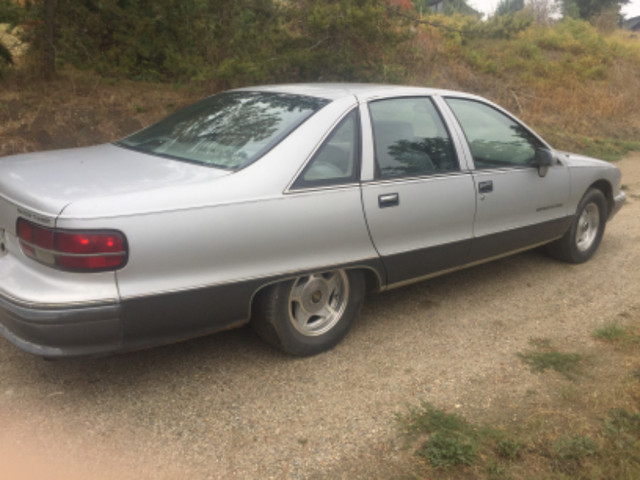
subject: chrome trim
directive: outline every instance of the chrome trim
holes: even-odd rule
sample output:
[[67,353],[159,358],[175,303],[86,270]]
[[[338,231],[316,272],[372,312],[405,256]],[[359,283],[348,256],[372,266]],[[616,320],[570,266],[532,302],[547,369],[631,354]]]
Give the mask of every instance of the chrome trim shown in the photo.
[[434,174],[410,177],[403,177],[379,179],[369,180],[371,181],[362,182],[363,187],[364,186],[394,184],[414,183],[432,179],[435,180],[442,178],[446,178],[454,176],[470,175],[473,173],[469,171],[454,171],[452,172],[436,173]]
[[349,188],[360,187],[360,183],[356,182],[351,182],[349,183],[320,186],[308,187],[292,190],[283,193],[286,196],[300,194],[313,193],[318,191],[335,190],[345,189]]
[[5,301],[13,304],[19,307],[41,310],[45,310],[52,309],[56,310],[63,309],[73,309],[85,306],[89,307],[110,306],[121,303],[118,298],[102,299],[72,302],[58,303],[40,303],[25,301],[4,292],[0,292],[0,302]]

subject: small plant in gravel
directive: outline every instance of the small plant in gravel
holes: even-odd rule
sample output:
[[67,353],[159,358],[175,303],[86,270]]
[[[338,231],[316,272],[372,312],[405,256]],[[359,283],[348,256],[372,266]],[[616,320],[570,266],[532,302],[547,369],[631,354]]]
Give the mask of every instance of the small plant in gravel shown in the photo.
[[616,322],[612,322],[596,330],[593,334],[594,338],[616,344],[624,347],[634,345],[640,344],[640,335],[637,334],[632,327],[622,325]]
[[585,356],[575,353],[564,353],[559,351],[553,347],[548,339],[531,339],[530,343],[534,349],[524,352],[517,353],[517,355],[525,364],[529,365],[533,372],[544,372],[550,369],[555,371],[561,374],[570,380],[575,381],[582,372],[583,364],[585,360]]
[[470,467],[485,471],[490,478],[504,478],[497,474],[505,469],[503,463],[512,461],[519,457],[523,444],[511,438],[503,431],[498,429],[473,425],[460,415],[439,409],[424,401],[418,408],[411,408],[408,414],[396,416],[409,442],[417,441],[418,445],[415,449],[415,455],[425,461],[432,468],[451,473],[461,468]]

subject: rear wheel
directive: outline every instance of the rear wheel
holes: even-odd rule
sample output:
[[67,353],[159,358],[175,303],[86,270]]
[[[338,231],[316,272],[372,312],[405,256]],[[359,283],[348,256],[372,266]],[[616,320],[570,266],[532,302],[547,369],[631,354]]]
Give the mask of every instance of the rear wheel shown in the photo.
[[548,245],[547,250],[555,257],[570,263],[581,263],[590,259],[596,251],[601,241],[604,232],[607,216],[607,204],[603,193],[596,189],[589,189],[580,201],[575,217],[570,228],[562,238]]
[[313,355],[332,348],[347,334],[360,310],[364,298],[365,285],[362,273],[357,271],[333,270],[298,277],[269,287],[259,293],[255,303],[256,310],[252,323],[257,333],[265,340],[287,353],[302,356]]

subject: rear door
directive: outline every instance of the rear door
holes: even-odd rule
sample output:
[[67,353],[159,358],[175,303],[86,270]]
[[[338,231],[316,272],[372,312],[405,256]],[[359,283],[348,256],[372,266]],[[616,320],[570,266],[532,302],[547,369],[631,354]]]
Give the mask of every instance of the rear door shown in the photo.
[[397,284],[468,263],[476,199],[472,175],[459,162],[454,142],[434,101],[429,96],[389,98],[371,101],[361,108],[364,140],[370,139],[373,149],[364,148],[363,157],[370,155],[374,158],[363,158],[363,164],[374,164],[373,180],[363,181],[362,192],[364,209],[372,240],[383,261],[388,277],[387,284]]

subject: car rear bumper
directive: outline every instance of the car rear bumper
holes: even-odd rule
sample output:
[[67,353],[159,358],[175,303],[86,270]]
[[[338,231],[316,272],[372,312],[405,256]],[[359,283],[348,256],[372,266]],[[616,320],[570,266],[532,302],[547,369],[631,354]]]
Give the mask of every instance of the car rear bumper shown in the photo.
[[21,304],[0,296],[0,334],[18,347],[28,352],[45,357],[65,357],[97,355],[122,349],[122,328],[120,318],[120,305],[117,303],[63,307],[33,306]]

